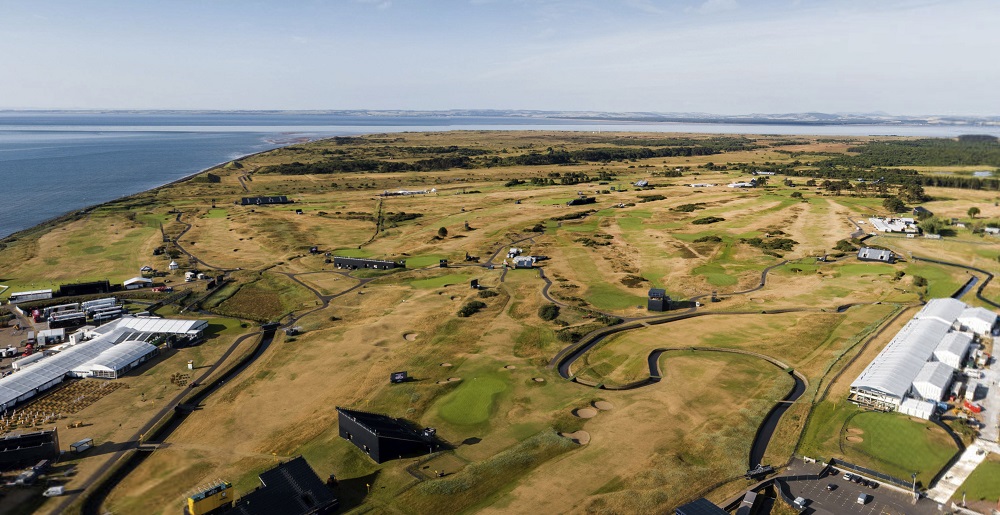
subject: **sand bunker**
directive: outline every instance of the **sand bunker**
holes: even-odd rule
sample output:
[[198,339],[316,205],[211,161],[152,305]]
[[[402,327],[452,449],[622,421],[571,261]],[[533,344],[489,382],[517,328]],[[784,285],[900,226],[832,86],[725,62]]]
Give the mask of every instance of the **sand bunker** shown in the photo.
[[451,377],[449,378],[444,380],[440,380],[435,383],[437,384],[445,384],[453,382],[461,381],[461,378],[455,377]]
[[847,436],[846,439],[849,442],[856,443],[860,443],[864,441],[863,438],[856,436],[850,435],[852,436]]
[[456,300],[460,300],[461,297],[459,296],[450,296],[451,300],[456,301]]
[[407,333],[403,335],[403,338],[408,341],[416,341],[417,337],[417,333]]
[[439,364],[441,365],[439,366],[444,367],[450,367],[453,365],[450,363],[444,362]]
[[848,434],[849,433],[859,435],[864,434],[863,430],[859,428],[851,428],[847,429]]
[[592,418],[598,414],[597,410],[590,408],[581,408],[573,410],[573,414],[577,417],[587,419]]
[[540,383],[546,382],[545,381],[545,379],[541,377],[537,377],[533,378],[533,381]]
[[516,369],[516,365],[507,365],[503,367],[505,368],[503,369],[510,370]]
[[575,443],[582,445],[588,444],[591,438],[590,434],[588,432],[580,430],[575,432],[569,433],[558,433],[560,436],[571,439]]
[[593,406],[599,410],[605,411],[610,410],[614,408],[613,404],[607,401],[594,401]]

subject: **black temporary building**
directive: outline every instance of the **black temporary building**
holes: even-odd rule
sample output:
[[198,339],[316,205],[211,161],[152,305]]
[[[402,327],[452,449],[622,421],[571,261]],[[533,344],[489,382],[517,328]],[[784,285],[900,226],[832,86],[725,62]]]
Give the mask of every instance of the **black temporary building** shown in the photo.
[[661,312],[669,309],[670,298],[666,294],[665,289],[653,288],[649,290],[648,297],[647,310],[652,311]]
[[363,451],[377,463],[399,458],[416,456],[431,453],[440,448],[440,443],[434,435],[433,429],[417,430],[404,420],[394,418],[384,415],[337,407],[340,437],[349,441]]
[[261,486],[238,499],[230,510],[224,511],[224,515],[306,515],[334,513],[338,505],[338,501],[331,490],[317,475],[302,456],[300,456],[259,474]]
[[700,498],[688,503],[677,507],[675,510],[675,515],[730,515],[725,511],[704,498]]
[[41,431],[9,436],[0,439],[0,470],[9,470],[34,464],[43,459],[53,459],[59,456],[59,443],[57,433],[55,429],[52,430]]

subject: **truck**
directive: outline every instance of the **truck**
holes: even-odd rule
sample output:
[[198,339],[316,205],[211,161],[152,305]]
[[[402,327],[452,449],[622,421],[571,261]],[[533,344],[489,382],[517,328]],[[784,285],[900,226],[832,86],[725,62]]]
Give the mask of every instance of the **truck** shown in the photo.
[[965,408],[969,410],[974,413],[978,413],[982,412],[983,408],[980,405],[969,402],[971,401],[965,400],[964,403]]
[[65,487],[61,485],[59,486],[53,486],[48,488],[42,495],[45,497],[54,497],[63,495],[65,491]]

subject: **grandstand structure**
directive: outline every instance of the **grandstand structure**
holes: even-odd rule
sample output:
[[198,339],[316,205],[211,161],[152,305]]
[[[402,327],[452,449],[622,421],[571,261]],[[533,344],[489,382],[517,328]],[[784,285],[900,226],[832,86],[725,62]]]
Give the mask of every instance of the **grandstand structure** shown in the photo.
[[[851,385],[848,400],[860,406],[883,411],[899,411],[926,419],[933,415],[936,404],[943,399],[957,372],[965,363],[971,349],[977,345],[975,336],[985,336],[982,323],[971,331],[968,322],[970,316],[978,320],[988,318],[976,308],[971,308],[956,298],[931,299],[892,339]],[[995,327],[997,315],[993,312],[990,327]]]
[[59,384],[67,378],[89,377],[115,379],[152,358],[159,350],[159,344],[169,344],[177,339],[190,340],[200,339],[208,324],[205,320],[179,320],[138,317],[126,317],[86,331],[83,339],[74,338],[50,351],[46,350],[42,359],[32,357],[30,362],[18,367],[16,371],[0,379],[0,412],[4,412]]

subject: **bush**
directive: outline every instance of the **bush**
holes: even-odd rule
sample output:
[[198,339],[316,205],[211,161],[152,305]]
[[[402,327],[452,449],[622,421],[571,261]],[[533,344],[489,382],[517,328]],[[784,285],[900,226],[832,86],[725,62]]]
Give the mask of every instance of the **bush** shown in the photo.
[[803,196],[801,192],[797,191],[793,192],[790,195],[791,198],[797,198],[801,199]]
[[477,295],[481,298],[488,298],[495,297],[499,295],[496,291],[490,290],[480,290]]
[[460,317],[467,317],[477,313],[482,309],[486,307],[486,304],[480,301],[475,301],[475,300],[467,303],[459,310],[458,315]]
[[555,320],[559,316],[560,310],[559,306],[554,304],[547,304],[540,307],[538,311],[538,315],[542,320],[549,321]]
[[702,225],[715,223],[720,222],[726,220],[721,217],[710,216],[693,220],[691,223],[697,225]]
[[701,237],[694,240],[694,243],[717,243],[722,242],[721,237],[713,235],[709,235]]
[[914,277],[913,275],[913,283],[915,287],[922,288],[927,286],[927,281],[925,277],[915,275]]
[[686,204],[680,205],[674,208],[673,207],[673,211],[687,213],[692,212],[698,209],[704,209],[704,203],[694,203],[692,204]]
[[651,195],[639,195],[638,198],[640,203],[664,200],[667,198],[663,195],[657,194]]

